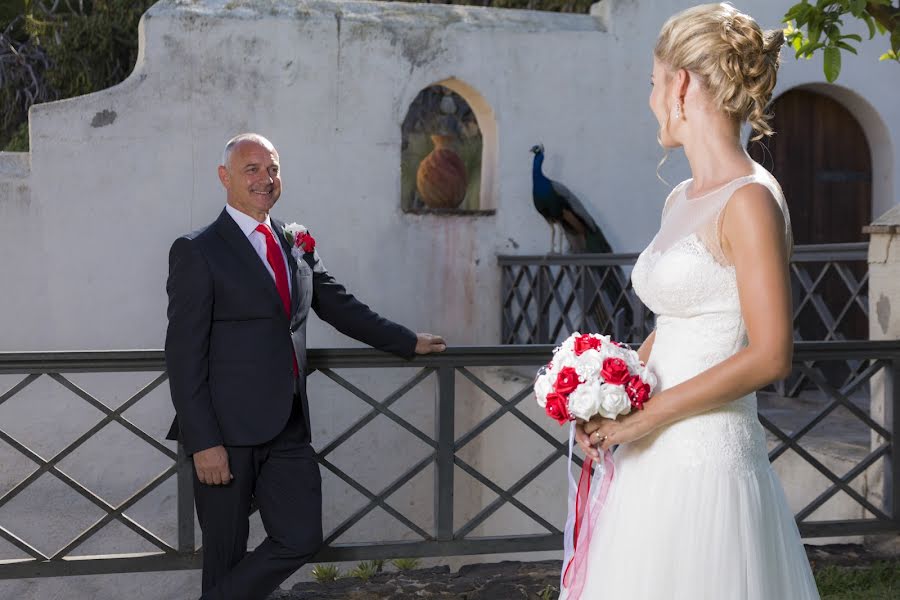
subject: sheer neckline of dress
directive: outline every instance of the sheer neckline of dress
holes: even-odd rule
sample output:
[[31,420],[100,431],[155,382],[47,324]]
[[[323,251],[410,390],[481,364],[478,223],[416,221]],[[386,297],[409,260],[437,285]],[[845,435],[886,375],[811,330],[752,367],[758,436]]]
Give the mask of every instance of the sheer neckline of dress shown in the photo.
[[692,187],[694,180],[693,178],[688,179],[682,189],[682,195],[684,199],[690,202],[693,202],[713,195],[724,190],[735,183],[745,179],[753,179],[757,174],[755,168],[753,173],[737,177],[710,191],[695,197],[690,197],[690,188]]

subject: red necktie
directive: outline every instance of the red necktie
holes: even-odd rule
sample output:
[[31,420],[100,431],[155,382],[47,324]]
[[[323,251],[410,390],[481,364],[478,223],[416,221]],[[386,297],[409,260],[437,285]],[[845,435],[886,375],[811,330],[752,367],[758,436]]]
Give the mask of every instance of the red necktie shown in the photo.
[[[281,250],[270,229],[263,224],[259,224],[256,230],[264,235],[266,243],[266,258],[274,273],[275,281],[278,292],[283,304],[285,311],[289,318],[291,314],[290,308],[291,304],[287,273],[283,256]],[[299,372],[295,356],[293,367],[295,378]]]

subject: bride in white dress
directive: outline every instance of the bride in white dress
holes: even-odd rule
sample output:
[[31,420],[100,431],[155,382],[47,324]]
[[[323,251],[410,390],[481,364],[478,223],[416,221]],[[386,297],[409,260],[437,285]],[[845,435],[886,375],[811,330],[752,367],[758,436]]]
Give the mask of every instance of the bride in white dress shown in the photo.
[[643,409],[614,421],[598,418],[577,427],[577,440],[588,455],[614,446],[615,479],[590,540],[583,590],[562,590],[567,600],[803,600],[820,598],[798,532],[780,484],[768,461],[765,434],[757,416],[756,390],[787,375],[791,370],[792,330],[788,264],[792,243],[787,207],[778,182],[747,155],[740,139],[740,127],[748,121],[762,135],[771,135],[764,112],[774,87],[783,37],[780,31],[763,32],[753,19],[725,3],[698,6],[673,16],[663,27],[655,47],[650,106],[659,122],[659,142],[666,148],[684,147],[693,177],[677,186],[666,200],[660,231],[635,264],[632,276],[634,290],[657,317],[656,328],[638,352],[659,377],[659,388]]

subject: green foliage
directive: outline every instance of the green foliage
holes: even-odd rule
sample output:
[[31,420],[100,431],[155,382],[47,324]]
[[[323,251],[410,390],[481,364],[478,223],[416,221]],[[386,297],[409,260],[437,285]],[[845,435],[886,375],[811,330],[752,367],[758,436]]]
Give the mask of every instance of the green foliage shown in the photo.
[[341,576],[340,570],[334,565],[317,565],[313,569],[311,573],[314,579],[319,583],[333,582]]
[[137,53],[137,26],[141,16],[156,0],[95,0],[85,3],[84,11],[62,12],[44,15],[34,14],[28,15],[26,28],[31,36],[46,49],[53,65],[48,72],[48,78],[64,98],[88,93],[111,86],[123,80],[134,67]]
[[6,146],[5,150],[12,152],[27,152],[29,148],[29,131],[27,122],[22,122],[12,133]]
[[891,563],[883,562],[874,564],[870,568],[840,567],[830,566],[817,570],[815,574],[817,586],[823,600],[868,600],[894,598],[900,597],[900,563]]
[[376,561],[362,561],[354,569],[349,572],[348,576],[357,578],[363,581],[367,581],[381,570],[380,569]]
[[557,597],[559,590],[555,587],[551,585],[547,585],[545,588],[538,593],[538,598],[541,600],[553,600]]
[[0,116],[0,148],[21,150],[22,135],[17,135],[31,105],[40,102],[85,94],[109,87],[123,81],[134,67],[138,46],[137,26],[141,16],[156,0],[17,0],[0,10],[0,27],[4,28],[0,46],[0,103],[5,109]]
[[841,72],[841,51],[858,53],[852,42],[861,43],[862,37],[856,34],[843,34],[844,18],[848,15],[865,23],[871,40],[878,34],[889,34],[890,48],[879,60],[897,60],[900,53],[900,5],[894,5],[893,0],[819,0],[815,3],[805,0],[791,6],[784,17],[786,42],[794,49],[797,58],[811,58],[817,51],[822,50],[823,58],[823,70],[828,82],[834,82]]
[[400,571],[412,570],[417,569],[420,563],[419,559],[413,558],[400,558],[392,560],[392,564]]

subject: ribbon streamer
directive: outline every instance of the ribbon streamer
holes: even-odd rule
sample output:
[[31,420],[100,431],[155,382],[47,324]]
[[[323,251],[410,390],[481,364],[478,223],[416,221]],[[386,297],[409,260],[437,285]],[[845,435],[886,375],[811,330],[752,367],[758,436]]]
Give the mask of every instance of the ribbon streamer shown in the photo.
[[600,462],[594,463],[591,458],[585,457],[577,485],[572,472],[572,466],[575,432],[575,422],[570,423],[568,466],[568,512],[564,535],[564,558],[560,584],[567,600],[579,600],[586,580],[587,568],[586,563],[592,534],[596,526],[597,519],[606,501],[615,471],[612,454],[609,450],[604,451]]

